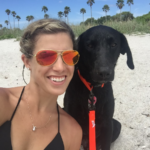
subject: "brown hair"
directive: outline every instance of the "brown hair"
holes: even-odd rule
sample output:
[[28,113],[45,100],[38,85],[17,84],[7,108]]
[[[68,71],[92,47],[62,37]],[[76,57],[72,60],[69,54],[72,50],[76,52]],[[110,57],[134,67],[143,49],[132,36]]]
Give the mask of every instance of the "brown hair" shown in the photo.
[[37,21],[36,21],[32,23],[26,28],[22,37],[21,36],[20,45],[20,50],[27,58],[31,58],[32,56],[36,41],[36,37],[41,34],[53,34],[57,33],[62,32],[68,33],[71,39],[72,39],[73,45],[73,49],[75,45],[75,38],[74,34],[72,30],[65,22],[55,19],[42,19]]

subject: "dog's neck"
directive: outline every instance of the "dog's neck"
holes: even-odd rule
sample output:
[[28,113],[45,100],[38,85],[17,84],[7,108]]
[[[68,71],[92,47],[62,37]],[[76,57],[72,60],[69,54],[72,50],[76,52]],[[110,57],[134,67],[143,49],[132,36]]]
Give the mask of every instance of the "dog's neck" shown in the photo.
[[82,75],[80,73],[79,69],[77,69],[78,75],[81,81],[82,81],[89,91],[92,91],[93,87],[99,87],[99,86],[103,87],[104,85],[104,83],[96,85],[93,86],[89,81],[88,83],[84,77],[82,77]]

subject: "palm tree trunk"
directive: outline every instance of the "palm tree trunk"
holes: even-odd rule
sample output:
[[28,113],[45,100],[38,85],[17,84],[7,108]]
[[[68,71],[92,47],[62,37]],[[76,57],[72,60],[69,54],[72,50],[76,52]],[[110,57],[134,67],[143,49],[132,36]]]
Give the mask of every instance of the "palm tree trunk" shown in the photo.
[[106,13],[106,23],[107,21],[107,11]]
[[18,29],[19,27],[19,19],[18,21]]
[[130,6],[130,14],[131,12],[131,4]]
[[120,10],[120,22],[121,20],[121,8]]
[[92,5],[91,7],[91,26],[92,24]]
[[11,30],[11,24],[10,24],[9,15],[8,16],[8,21],[9,19],[10,28]]
[[66,24],[67,22],[67,16],[66,18]]
[[83,23],[84,21],[84,12],[83,14]]
[[14,30],[15,28],[15,17],[14,19]]
[[14,19],[14,30],[15,28],[15,17]]

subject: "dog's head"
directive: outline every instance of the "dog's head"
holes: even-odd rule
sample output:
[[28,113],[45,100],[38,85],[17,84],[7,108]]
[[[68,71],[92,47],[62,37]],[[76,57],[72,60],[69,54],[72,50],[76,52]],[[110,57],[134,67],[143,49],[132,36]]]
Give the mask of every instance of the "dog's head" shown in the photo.
[[117,60],[120,54],[127,54],[127,64],[130,69],[134,69],[134,66],[131,52],[127,41],[124,35],[117,31],[109,27],[100,25],[89,29],[79,36],[77,40],[76,47],[80,54],[80,57],[79,62],[76,67],[80,70],[81,74],[88,82],[92,83],[92,85],[97,86],[101,85],[101,83],[105,83],[113,80],[114,78],[114,69],[117,62]]

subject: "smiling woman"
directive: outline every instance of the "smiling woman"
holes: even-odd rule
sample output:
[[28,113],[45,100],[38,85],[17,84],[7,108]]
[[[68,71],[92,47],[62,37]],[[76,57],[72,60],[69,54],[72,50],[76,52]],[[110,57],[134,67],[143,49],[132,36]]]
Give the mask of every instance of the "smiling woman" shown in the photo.
[[65,92],[73,76],[74,70],[74,65],[78,62],[79,58],[79,54],[74,48],[74,35],[70,27],[66,23],[53,19],[45,19],[34,22],[28,26],[23,35],[20,42],[20,50],[22,53],[21,57],[25,67],[30,70],[30,82],[24,87],[4,88],[0,88],[0,149],[15,150],[19,149],[34,150],[75,150],[80,149],[81,142],[82,136],[82,132],[81,128],[75,120],[70,116],[62,109],[58,106],[57,101],[58,96]]

